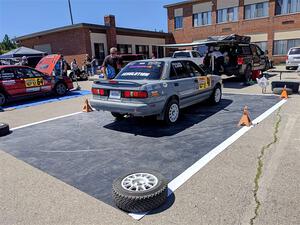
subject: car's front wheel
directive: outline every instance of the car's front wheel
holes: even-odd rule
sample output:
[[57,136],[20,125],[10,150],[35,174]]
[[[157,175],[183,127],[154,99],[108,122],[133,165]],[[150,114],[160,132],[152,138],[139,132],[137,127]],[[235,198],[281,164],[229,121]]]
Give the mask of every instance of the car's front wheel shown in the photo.
[[61,96],[67,95],[66,94],[68,90],[67,87],[64,83],[60,82],[58,83],[57,83],[54,90],[56,95]]
[[164,118],[164,122],[169,125],[174,124],[176,123],[179,118],[180,112],[179,104],[177,100],[175,99],[173,99],[169,101],[166,107],[165,112]]

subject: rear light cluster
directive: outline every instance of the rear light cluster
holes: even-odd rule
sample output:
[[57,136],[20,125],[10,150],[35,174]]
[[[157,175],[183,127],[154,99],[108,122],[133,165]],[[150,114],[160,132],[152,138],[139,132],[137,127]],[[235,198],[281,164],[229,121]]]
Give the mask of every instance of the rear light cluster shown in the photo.
[[108,96],[108,91],[104,89],[92,88],[92,93],[93,95]]
[[[122,97],[125,98],[146,98],[148,97],[148,93],[145,91],[131,91],[125,90],[127,91],[122,91]],[[104,89],[92,88],[92,93],[93,95],[108,96],[109,94],[109,90]]]
[[242,57],[238,57],[237,62],[238,65],[240,65],[244,64],[244,58]]
[[123,95],[121,95],[125,98],[146,98],[148,97],[148,93],[145,91],[123,91]]

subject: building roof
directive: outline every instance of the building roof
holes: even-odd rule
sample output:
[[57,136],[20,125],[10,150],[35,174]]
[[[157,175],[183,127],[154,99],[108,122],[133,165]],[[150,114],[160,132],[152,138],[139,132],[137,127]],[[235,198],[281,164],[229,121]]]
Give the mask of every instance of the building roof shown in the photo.
[[198,0],[189,0],[185,1],[181,1],[179,2],[166,5],[162,6],[165,8],[167,8],[180,5],[188,3],[191,3],[196,1]]
[[[26,39],[35,37],[49,34],[57,32],[69,30],[79,28],[87,28],[101,30],[104,32],[109,28],[108,26],[95,24],[83,23],[77,23],[79,24],[70,25],[56,28],[30,34],[18,37],[14,39],[14,40],[18,41]],[[172,34],[169,33],[152,31],[139,29],[116,27],[117,34],[118,32],[125,33],[144,34],[148,35],[164,37]]]

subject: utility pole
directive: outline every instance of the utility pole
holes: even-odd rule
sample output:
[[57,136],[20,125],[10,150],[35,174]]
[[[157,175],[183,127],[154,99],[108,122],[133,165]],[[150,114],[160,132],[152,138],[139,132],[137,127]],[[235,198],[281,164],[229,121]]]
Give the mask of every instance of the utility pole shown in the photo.
[[73,19],[71,5],[70,0],[68,0],[69,8],[70,15],[71,19],[71,23],[73,26]]

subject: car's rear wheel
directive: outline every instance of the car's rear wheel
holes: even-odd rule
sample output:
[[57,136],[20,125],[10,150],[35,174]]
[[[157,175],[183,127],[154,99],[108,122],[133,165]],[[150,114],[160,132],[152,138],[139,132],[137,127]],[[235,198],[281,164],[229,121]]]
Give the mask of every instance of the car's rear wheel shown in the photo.
[[5,123],[1,123],[0,121],[0,137],[3,136],[4,136],[10,133],[9,125]]
[[88,75],[84,72],[80,74],[80,79],[83,80],[88,80]]
[[176,123],[178,119],[180,114],[180,110],[178,101],[175,99],[173,99],[169,101],[166,107],[165,112],[164,118],[164,122],[169,125],[171,124],[175,124]]
[[7,99],[6,101],[6,95],[0,92],[0,106],[2,106],[6,103]]
[[220,85],[217,85],[214,89],[214,90],[211,96],[210,97],[209,102],[213,104],[219,104],[220,100],[221,102],[222,94],[222,90]]
[[112,116],[116,118],[118,120],[124,119],[125,118],[123,114],[114,112],[111,112]]
[[68,90],[67,87],[64,83],[60,82],[58,83],[57,83],[54,90],[56,95],[61,96],[67,95],[66,94]]

